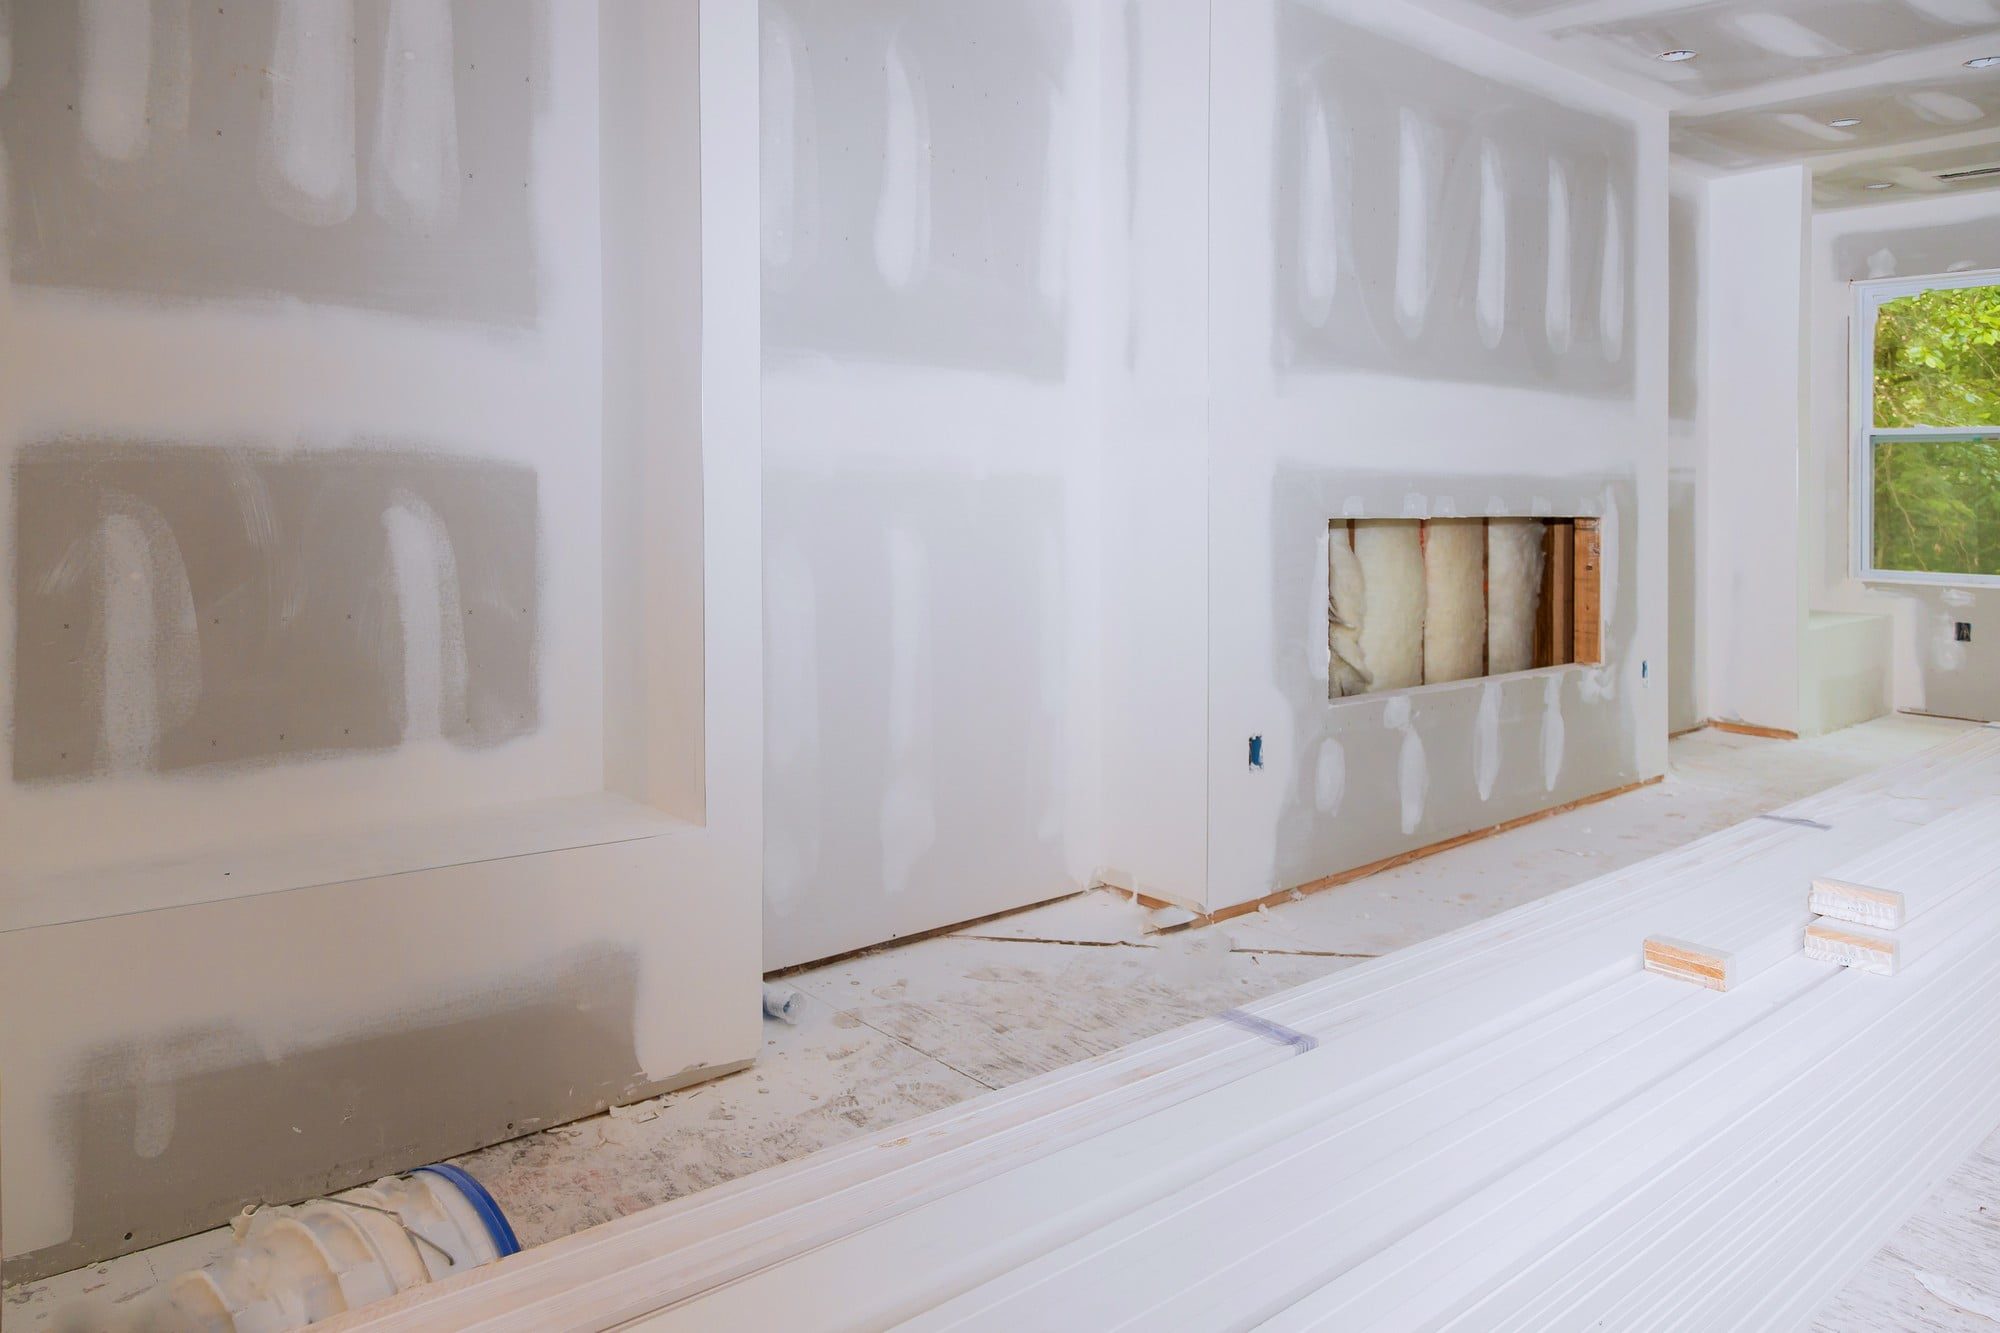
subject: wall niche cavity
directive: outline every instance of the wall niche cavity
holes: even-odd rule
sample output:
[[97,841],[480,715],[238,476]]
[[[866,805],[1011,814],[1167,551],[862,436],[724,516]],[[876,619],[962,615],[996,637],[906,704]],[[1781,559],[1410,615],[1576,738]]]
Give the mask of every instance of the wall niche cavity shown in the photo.
[[1329,523],[1327,547],[1327,636],[1329,698],[1339,698],[1602,660],[1601,539],[1596,517],[1537,518],[1338,519]]

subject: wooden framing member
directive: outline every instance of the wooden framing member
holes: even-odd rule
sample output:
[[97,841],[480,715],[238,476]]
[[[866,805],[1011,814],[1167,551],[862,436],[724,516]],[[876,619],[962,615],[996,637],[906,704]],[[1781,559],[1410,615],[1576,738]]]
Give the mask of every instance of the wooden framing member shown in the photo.
[[1596,518],[1579,518],[1574,521],[1574,555],[1571,571],[1571,602],[1572,662],[1596,665],[1604,662],[1601,589],[1602,549],[1599,522]]

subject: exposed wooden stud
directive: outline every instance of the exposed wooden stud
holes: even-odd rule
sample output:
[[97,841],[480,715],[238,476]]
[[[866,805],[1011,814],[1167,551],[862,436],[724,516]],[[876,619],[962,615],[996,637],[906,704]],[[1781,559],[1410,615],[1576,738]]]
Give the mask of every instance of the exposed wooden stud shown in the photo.
[[1603,660],[1601,581],[1602,551],[1599,523],[1595,518],[1578,518],[1574,524],[1574,557],[1571,570],[1572,586],[1571,613],[1573,624],[1574,647],[1571,660],[1584,664],[1601,664]]

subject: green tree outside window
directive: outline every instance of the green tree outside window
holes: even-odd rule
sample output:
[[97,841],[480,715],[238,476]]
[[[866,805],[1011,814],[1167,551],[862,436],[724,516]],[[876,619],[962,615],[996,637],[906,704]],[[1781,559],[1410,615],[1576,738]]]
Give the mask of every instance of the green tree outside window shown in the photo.
[[[1927,428],[1963,431],[2000,426],[2000,285],[1934,289],[1882,302],[1878,308],[1874,345],[1874,425],[1880,429]],[[1989,439],[1879,439],[1873,443],[1873,564],[1876,569],[2000,575],[2000,433]]]

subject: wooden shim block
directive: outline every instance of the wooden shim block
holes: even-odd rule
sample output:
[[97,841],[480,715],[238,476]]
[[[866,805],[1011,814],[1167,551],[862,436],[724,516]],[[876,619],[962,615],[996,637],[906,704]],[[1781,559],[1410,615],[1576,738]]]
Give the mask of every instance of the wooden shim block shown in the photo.
[[1719,991],[1730,989],[1732,955],[1685,941],[1657,937],[1645,939],[1642,950],[1643,966],[1645,970]]
[[1603,660],[1601,582],[1602,556],[1600,528],[1597,519],[1578,519],[1575,524],[1574,543],[1572,616],[1574,638],[1573,661],[1585,664],[1601,664]]
[[1814,878],[1808,896],[1808,909],[1819,916],[1839,921],[1892,930],[1902,926],[1906,919],[1903,893],[1877,888],[1827,876]]
[[1899,969],[1899,943],[1895,938],[1876,935],[1857,929],[1843,921],[1818,920],[1807,927],[1804,938],[1804,951],[1807,957],[1818,961],[1831,962],[1881,975],[1894,975]]

